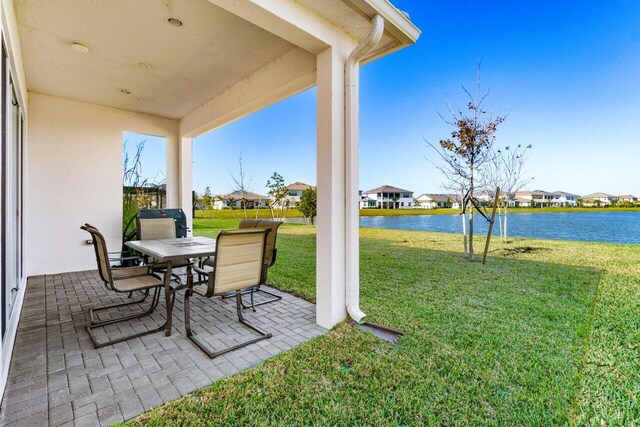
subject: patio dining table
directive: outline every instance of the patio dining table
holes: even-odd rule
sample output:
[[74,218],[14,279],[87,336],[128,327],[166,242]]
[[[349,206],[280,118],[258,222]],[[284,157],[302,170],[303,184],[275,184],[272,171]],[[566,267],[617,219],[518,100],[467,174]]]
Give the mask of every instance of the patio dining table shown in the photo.
[[177,289],[171,289],[172,266],[174,261],[190,258],[196,258],[209,257],[215,255],[216,247],[216,240],[211,238],[203,237],[189,237],[185,238],[180,238],[149,240],[130,241],[126,242],[127,246],[136,251],[153,258],[158,262],[165,263],[166,267],[164,278],[164,285],[167,314],[165,335],[170,337],[172,324],[173,296]]

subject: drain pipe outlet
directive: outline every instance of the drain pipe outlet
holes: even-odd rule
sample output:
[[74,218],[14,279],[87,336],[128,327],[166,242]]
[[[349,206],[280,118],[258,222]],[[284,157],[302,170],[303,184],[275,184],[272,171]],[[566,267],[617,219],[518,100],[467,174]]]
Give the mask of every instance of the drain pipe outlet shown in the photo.
[[372,21],[372,27],[366,38],[352,51],[347,60],[345,66],[345,157],[347,169],[345,175],[346,207],[346,306],[348,314],[354,321],[361,323],[366,315],[359,309],[359,199],[358,195],[359,187],[358,171],[359,165],[359,132],[358,128],[359,118],[359,61],[378,44],[382,36],[384,28],[384,19],[379,15],[375,15]]

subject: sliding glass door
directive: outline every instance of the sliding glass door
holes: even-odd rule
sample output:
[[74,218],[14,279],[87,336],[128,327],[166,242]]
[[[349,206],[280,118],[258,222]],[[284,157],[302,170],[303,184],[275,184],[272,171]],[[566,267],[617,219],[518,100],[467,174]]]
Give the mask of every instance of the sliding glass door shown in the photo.
[[23,203],[22,199],[23,189],[23,112],[19,103],[3,42],[2,57],[2,109],[1,113],[2,133],[2,149],[0,155],[2,166],[2,207],[0,215],[2,234],[1,238],[0,267],[1,286],[2,336],[4,337],[8,324],[14,311],[15,300],[21,285],[23,273],[22,268],[23,228],[22,219]]

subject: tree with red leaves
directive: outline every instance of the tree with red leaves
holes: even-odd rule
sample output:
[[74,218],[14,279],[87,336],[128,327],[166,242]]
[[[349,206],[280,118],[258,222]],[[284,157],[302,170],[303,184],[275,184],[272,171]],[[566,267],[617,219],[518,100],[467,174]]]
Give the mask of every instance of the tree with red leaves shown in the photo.
[[492,160],[492,148],[498,126],[504,121],[505,117],[501,116],[494,117],[484,109],[484,105],[489,93],[481,95],[480,86],[480,65],[478,65],[478,77],[475,94],[471,94],[463,85],[462,89],[469,98],[465,111],[460,110],[454,111],[449,104],[450,120],[440,116],[445,123],[453,128],[449,138],[441,139],[437,145],[426,141],[431,148],[440,158],[440,162],[434,163],[446,178],[446,186],[460,191],[462,198],[463,225],[468,214],[468,249],[466,235],[463,228],[465,253],[469,254],[470,259],[474,260],[473,237],[474,206],[479,206],[475,194],[476,190],[484,188],[483,175],[485,166]]

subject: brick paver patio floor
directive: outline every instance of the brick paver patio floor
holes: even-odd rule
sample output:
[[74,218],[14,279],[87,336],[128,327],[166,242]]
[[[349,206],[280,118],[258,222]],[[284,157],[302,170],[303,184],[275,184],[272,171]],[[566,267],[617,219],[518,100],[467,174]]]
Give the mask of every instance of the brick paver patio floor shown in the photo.
[[[184,333],[182,292],[178,294],[175,305],[172,337],[157,333],[99,349],[94,349],[84,328],[88,322],[88,306],[119,301],[114,293],[105,290],[95,270],[29,278],[7,384],[0,414],[0,425],[104,425],[128,419],[220,379],[256,365],[269,358],[323,333],[324,329],[315,324],[315,305],[277,290],[283,297],[282,301],[258,307],[256,313],[245,309],[245,318],[274,335],[270,338],[211,360],[187,340]],[[208,299],[193,297],[192,302],[192,322],[194,333],[213,346],[228,345],[244,339],[251,333],[237,322],[234,299]],[[99,332],[99,338],[152,328],[163,323],[166,315],[163,294],[159,307],[153,315],[117,326],[112,325]]]

